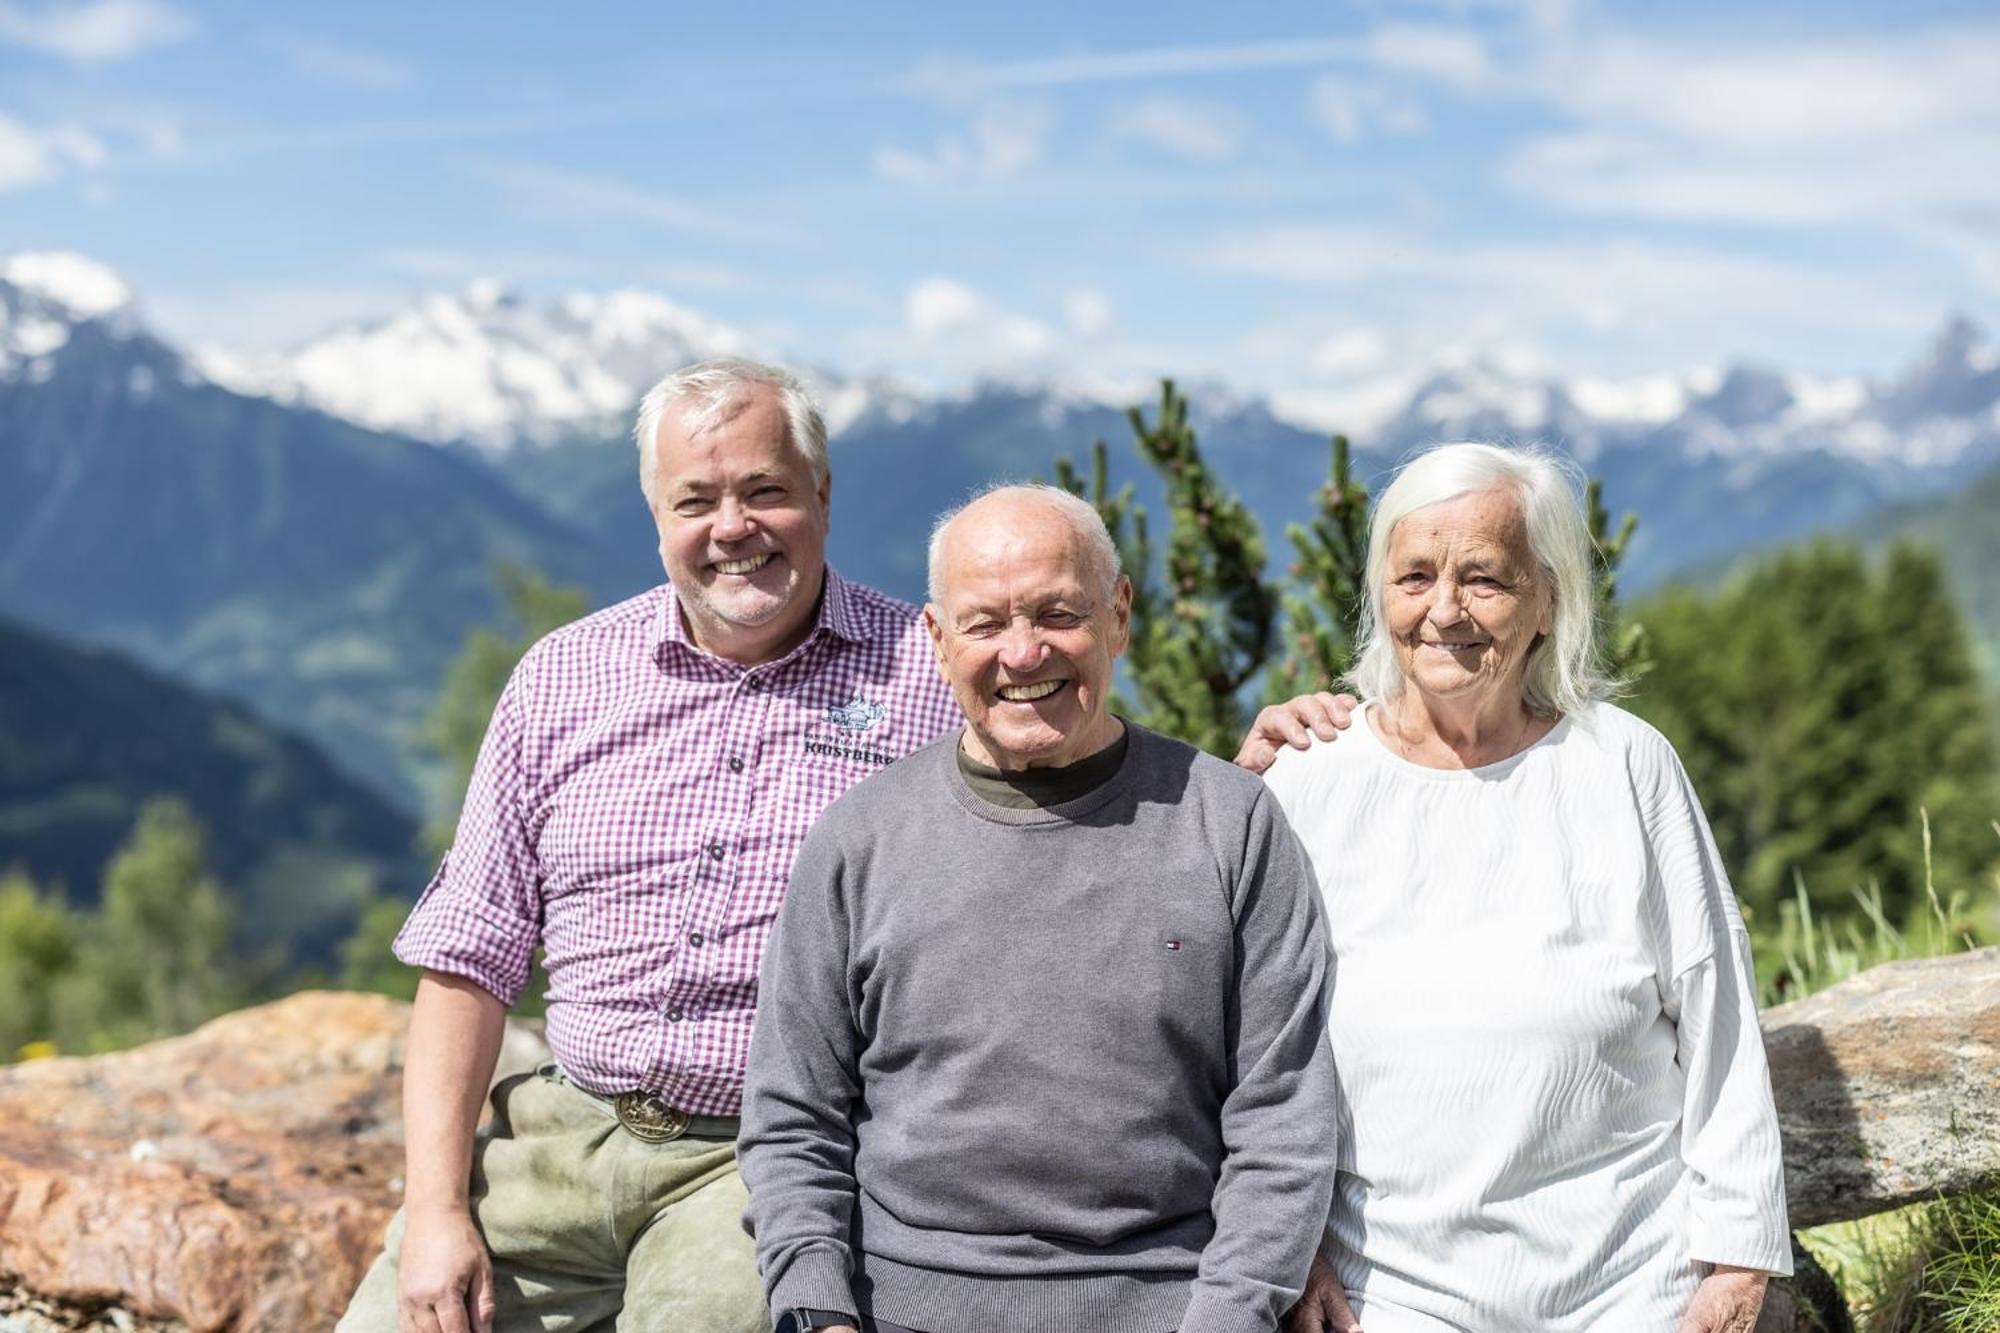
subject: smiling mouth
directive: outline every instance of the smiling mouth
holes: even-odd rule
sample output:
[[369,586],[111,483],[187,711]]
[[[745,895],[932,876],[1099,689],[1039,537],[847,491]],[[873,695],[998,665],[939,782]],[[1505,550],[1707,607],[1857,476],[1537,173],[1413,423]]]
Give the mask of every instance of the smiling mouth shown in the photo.
[[1033,702],[1053,695],[1067,684],[1066,680],[1057,679],[1038,683],[1021,685],[1003,685],[998,688],[997,693],[1002,700],[1010,702]]
[[1485,643],[1477,642],[1442,642],[1420,641],[1422,647],[1453,653],[1468,651],[1474,651],[1484,647]]
[[732,560],[725,560],[714,562],[712,567],[720,573],[732,575],[745,575],[756,572],[775,557],[769,552],[757,556]]

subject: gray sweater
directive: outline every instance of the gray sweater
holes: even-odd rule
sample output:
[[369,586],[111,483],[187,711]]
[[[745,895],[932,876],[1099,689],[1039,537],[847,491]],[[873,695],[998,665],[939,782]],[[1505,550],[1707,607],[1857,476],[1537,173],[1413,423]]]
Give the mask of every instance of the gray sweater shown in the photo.
[[1133,726],[1126,761],[1111,781],[1071,803],[1040,810],[1001,809],[974,796],[954,763],[955,735],[866,780],[828,809],[805,842],[764,961],[738,1152],[759,1261],[774,1312],[802,1307],[864,1312],[921,1329],[1023,1333],[1268,1333],[1299,1292],[1328,1211],[1333,1180],[1335,1088],[1319,1003],[1326,953],[1311,874],[1273,799],[1256,778],[1170,739]]

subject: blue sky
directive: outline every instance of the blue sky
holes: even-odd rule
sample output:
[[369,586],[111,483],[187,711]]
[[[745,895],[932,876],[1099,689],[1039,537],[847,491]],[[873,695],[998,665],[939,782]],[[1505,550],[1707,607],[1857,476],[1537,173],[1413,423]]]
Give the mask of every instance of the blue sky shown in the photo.
[[1581,0],[1383,0],[1345,5],[1098,4],[767,6],[254,5],[165,0],[0,0],[0,249],[78,249],[124,271],[158,325],[182,340],[265,350],[397,306],[416,292],[494,275],[530,295],[640,285],[741,329],[772,354],[942,384],[984,374],[1211,377],[1304,402],[1355,401],[1440,359],[1476,355],[1575,374],[1629,375],[1746,358],[1819,373],[1891,373],[1955,310],[1992,324],[2000,310],[2000,14],[1991,3],[1594,5]]

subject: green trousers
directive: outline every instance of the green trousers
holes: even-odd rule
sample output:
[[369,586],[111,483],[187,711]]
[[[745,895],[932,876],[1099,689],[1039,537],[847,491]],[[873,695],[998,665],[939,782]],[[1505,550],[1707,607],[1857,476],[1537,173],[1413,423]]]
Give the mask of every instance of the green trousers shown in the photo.
[[[611,1107],[547,1068],[503,1081],[493,1092],[493,1124],[476,1145],[471,1194],[473,1215],[493,1258],[497,1303],[494,1333],[770,1333],[771,1326],[749,1240],[739,1220],[748,1196],[737,1172],[733,1140],[688,1136],[663,1144],[643,1143],[621,1128]],[[400,1210],[388,1228],[384,1252],[362,1281],[336,1333],[396,1333],[398,1269],[404,1221]]]

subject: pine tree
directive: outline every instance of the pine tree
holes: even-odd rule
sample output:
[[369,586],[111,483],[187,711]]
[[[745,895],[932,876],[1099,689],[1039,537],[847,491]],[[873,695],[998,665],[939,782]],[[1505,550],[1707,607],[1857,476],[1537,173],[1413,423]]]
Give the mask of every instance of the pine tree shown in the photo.
[[1128,544],[1120,554],[1135,582],[1135,604],[1126,670],[1138,694],[1130,713],[1135,720],[1219,754],[1233,754],[1248,723],[1243,691],[1269,661],[1276,627],[1278,596],[1263,577],[1265,550],[1260,525],[1244,504],[1207,468],[1188,418],[1188,400],[1166,380],[1156,420],[1149,423],[1136,407],[1128,415],[1141,453],[1159,472],[1166,486],[1170,529],[1164,564],[1164,586],[1156,591],[1148,580],[1142,602],[1137,576],[1149,574],[1150,551],[1144,515],[1126,489],[1109,496],[1101,454],[1094,450],[1093,487],[1087,491],[1067,458],[1057,463],[1058,483],[1096,502]]
[[42,893],[24,872],[0,873],[0,1063],[39,1049],[52,1049],[58,1030],[53,990],[56,980],[74,967],[78,945],[78,924],[58,896]]
[[1297,556],[1282,602],[1287,650],[1284,660],[1269,673],[1266,697],[1277,702],[1302,693],[1338,688],[1357,656],[1356,632],[1367,591],[1365,577],[1368,542],[1369,495],[1367,489],[1352,477],[1349,439],[1344,435],[1334,435],[1329,480],[1315,496],[1318,512],[1309,524],[1289,524],[1286,532]]
[[1909,550],[1894,554],[1878,573],[1851,547],[1824,543],[1759,561],[1712,595],[1683,591],[1654,600],[1643,612],[1656,665],[1633,704],[1672,739],[1704,803],[1739,896],[1759,913],[1778,914],[1803,884],[1816,915],[1833,919],[1856,911],[1854,893],[1876,887],[1891,920],[1907,920],[1927,903],[1921,827],[1927,809],[1938,849],[1933,864],[1943,887],[1975,888],[1996,858],[1986,822],[1994,809],[1993,750],[1961,622],[1932,559]]
[[83,1030],[88,1045],[103,1050],[185,1031],[230,1007],[243,997],[228,952],[231,922],[228,901],[205,867],[204,830],[185,805],[175,799],[156,799],[143,806],[130,837],[106,867],[99,909],[73,971],[57,984],[58,1002],[64,1023]]
[[[1897,788],[1911,805],[1926,813],[1932,834],[1931,871],[1939,893],[1974,892],[1999,858],[1991,822],[2000,810],[2000,782],[1991,712],[1973,658],[1968,627],[1948,589],[1937,556],[1926,550],[1899,543],[1885,557],[1879,578],[1879,633],[1888,657],[1888,681],[1879,709],[1884,725],[1875,742]],[[1913,869],[1923,864],[1922,825],[1906,817],[1895,831],[1893,856]]]

